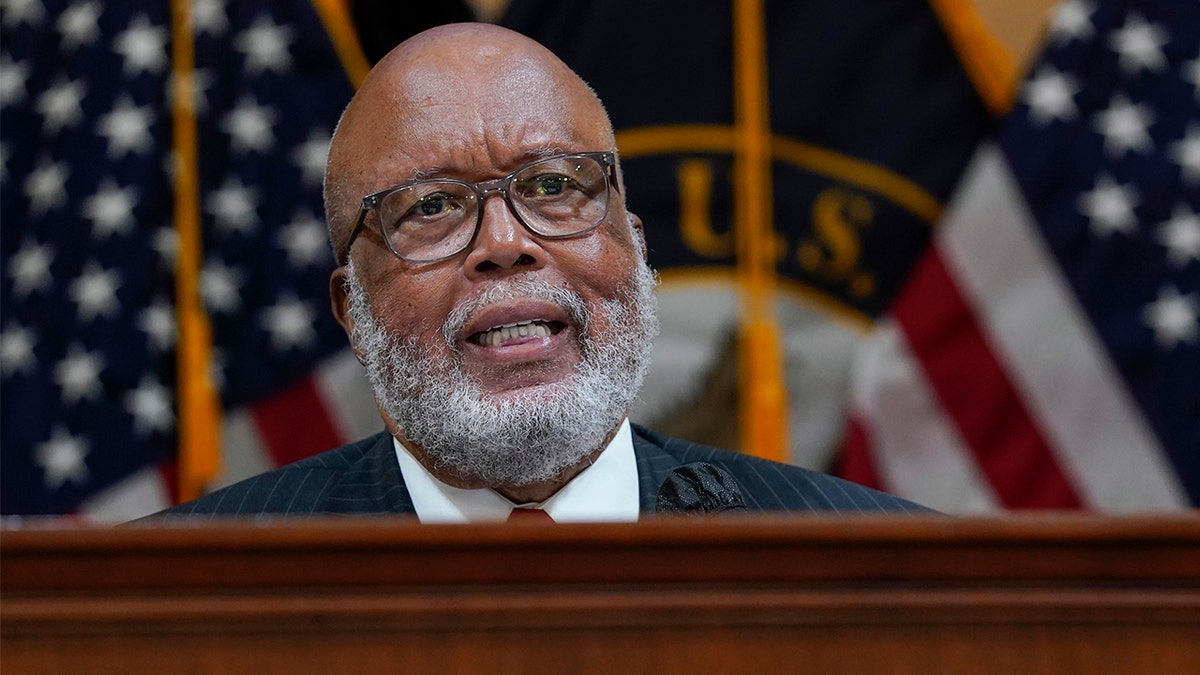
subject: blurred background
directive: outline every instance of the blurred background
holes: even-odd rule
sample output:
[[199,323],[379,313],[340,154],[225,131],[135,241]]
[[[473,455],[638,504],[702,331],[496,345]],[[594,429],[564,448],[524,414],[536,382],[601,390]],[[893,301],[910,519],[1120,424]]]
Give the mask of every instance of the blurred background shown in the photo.
[[68,514],[117,521],[383,429],[371,397],[328,307],[329,254],[319,193],[330,132],[369,65],[401,40],[435,24],[474,19],[501,23],[545,43],[596,89],[614,120],[631,209],[642,217],[661,284],[663,334],[655,345],[653,370],[632,418],[665,432],[843,475],[954,514],[1067,508],[1115,512],[1186,509],[1200,496],[1200,3],[1150,0],[835,0],[391,2],[320,0],[170,3],[4,0],[0,17],[0,499],[4,515]]

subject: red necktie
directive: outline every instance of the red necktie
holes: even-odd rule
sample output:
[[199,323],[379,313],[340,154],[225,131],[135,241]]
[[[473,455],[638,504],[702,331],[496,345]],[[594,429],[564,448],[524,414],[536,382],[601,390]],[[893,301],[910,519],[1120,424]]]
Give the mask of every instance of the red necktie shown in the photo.
[[507,522],[542,522],[551,523],[555,522],[547,512],[541,509],[535,508],[514,508],[510,513]]

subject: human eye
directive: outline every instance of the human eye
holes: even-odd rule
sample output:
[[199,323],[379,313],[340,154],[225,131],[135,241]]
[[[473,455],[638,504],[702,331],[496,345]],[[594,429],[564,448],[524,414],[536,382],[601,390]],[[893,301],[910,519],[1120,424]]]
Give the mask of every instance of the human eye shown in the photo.
[[463,213],[466,208],[462,196],[439,190],[434,190],[422,193],[408,193],[403,200],[398,202],[393,212],[399,215],[393,220],[396,228],[420,226],[455,218]]
[[452,196],[441,193],[426,196],[419,199],[412,209],[417,214],[424,217],[435,217],[461,207],[454,200]]
[[527,198],[550,199],[563,196],[576,188],[576,182],[570,176],[554,173],[543,173],[522,180],[518,186],[518,191]]

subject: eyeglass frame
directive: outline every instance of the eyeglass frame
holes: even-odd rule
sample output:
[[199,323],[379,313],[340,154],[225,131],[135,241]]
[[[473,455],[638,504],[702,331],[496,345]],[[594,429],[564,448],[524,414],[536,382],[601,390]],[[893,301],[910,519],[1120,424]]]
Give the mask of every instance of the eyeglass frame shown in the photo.
[[536,231],[528,224],[514,205],[508,190],[516,175],[537,164],[551,160],[584,157],[599,161],[605,168],[606,192],[612,190],[620,194],[619,183],[617,179],[617,154],[611,150],[549,155],[522,165],[503,177],[485,181],[473,182],[452,178],[435,178],[421,179],[399,184],[368,194],[362,198],[359,215],[343,249],[340,266],[348,263],[352,245],[366,226],[366,217],[369,211],[378,210],[384,198],[393,192],[426,183],[448,182],[466,186],[476,196],[478,205],[474,227],[471,236],[462,248],[444,256],[428,260],[413,260],[400,255],[394,248],[390,239],[385,232],[382,218],[377,218],[380,234],[389,251],[398,258],[408,263],[421,264],[439,262],[455,256],[470,248],[474,242],[482,225],[484,200],[490,192],[500,192],[507,207],[521,225],[534,236],[544,239],[554,240],[580,236],[593,230],[603,223],[609,210],[606,203],[605,213],[596,223],[580,231],[567,234],[547,235]]

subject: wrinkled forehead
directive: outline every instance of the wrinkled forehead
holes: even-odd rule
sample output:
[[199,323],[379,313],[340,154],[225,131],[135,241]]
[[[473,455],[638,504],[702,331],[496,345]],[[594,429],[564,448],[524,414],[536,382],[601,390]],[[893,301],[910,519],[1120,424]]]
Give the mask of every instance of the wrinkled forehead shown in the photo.
[[546,69],[535,61],[501,61],[478,64],[479,69],[471,69],[460,63],[453,69],[416,70],[397,90],[391,107],[396,113],[397,135],[417,147],[460,144],[470,147],[479,145],[514,146],[536,143],[604,141],[605,129],[599,108],[576,79]]
[[540,54],[514,53],[493,47],[480,46],[462,51],[428,50],[412,53],[368,79],[348,110],[331,150],[362,169],[362,189],[377,189],[415,177],[407,174],[435,169],[480,174],[511,168],[534,152],[549,150],[567,151],[604,150],[613,148],[612,132],[602,107],[585,84],[559,61]]

